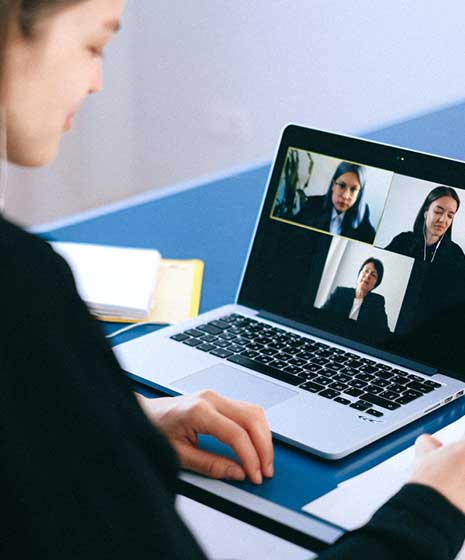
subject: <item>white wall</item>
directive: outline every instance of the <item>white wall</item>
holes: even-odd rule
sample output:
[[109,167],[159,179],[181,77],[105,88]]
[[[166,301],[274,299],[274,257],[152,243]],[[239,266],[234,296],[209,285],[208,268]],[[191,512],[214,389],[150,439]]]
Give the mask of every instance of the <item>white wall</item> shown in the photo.
[[436,0],[394,0],[387,2],[368,0],[254,0],[208,0],[184,1],[129,0],[122,32],[107,54],[106,90],[88,102],[72,135],[65,141],[60,160],[49,169],[33,173],[13,171],[6,211],[26,223],[37,223],[141,191],[235,165],[271,157],[282,126],[291,121],[344,132],[360,131],[465,98],[465,74],[462,70],[464,3],[459,0],[449,0],[446,6]]

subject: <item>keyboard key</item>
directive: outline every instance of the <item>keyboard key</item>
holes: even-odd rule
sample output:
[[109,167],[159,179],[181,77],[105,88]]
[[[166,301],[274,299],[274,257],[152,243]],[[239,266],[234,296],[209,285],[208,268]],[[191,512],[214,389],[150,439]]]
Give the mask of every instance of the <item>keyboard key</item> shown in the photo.
[[202,340],[209,343],[212,343],[220,339],[216,336],[203,333]]
[[275,361],[275,360],[272,356],[268,356],[260,354],[260,355],[255,358],[255,362],[256,361],[263,364],[268,364]]
[[355,378],[364,381],[369,382],[375,378],[375,376],[367,373],[360,373],[356,375],[355,374]]
[[189,338],[189,339],[183,341],[183,343],[192,347],[194,347],[199,345],[204,341],[197,339],[193,338]]
[[189,336],[185,334],[181,333],[177,333],[179,334],[172,335],[170,338],[176,341],[180,341],[181,342],[189,338]]
[[342,397],[338,396],[339,397],[334,398],[334,401],[344,405],[347,405],[351,403],[351,401]]
[[398,398],[399,397],[399,393],[392,391],[387,390],[385,391],[378,396],[380,396],[388,400],[394,400]]
[[388,380],[383,379],[379,377],[375,377],[375,379],[371,382],[374,384],[378,386],[379,387],[386,387],[391,384],[390,383]]
[[318,376],[315,380],[315,382],[316,382],[323,385],[329,385],[333,383],[333,381],[331,378],[322,376]]
[[413,381],[417,381],[421,382],[425,379],[417,375],[411,374],[408,375],[409,379]]
[[322,370],[322,367],[314,364],[308,364],[303,367],[303,368],[306,372],[307,371],[315,373],[318,372]]
[[344,393],[351,396],[358,397],[364,393],[365,392],[361,389],[353,388],[349,388],[344,391]]
[[202,337],[204,333],[201,331],[194,328],[186,331],[185,332],[186,335],[197,338]]
[[263,348],[263,345],[257,343],[251,342],[247,344],[247,348],[248,350],[259,351]]
[[403,395],[402,395],[398,398],[397,398],[395,402],[400,404],[402,405],[407,404],[410,402],[411,402],[417,398],[418,397],[414,397]]
[[216,327],[222,330],[224,330],[230,328],[230,325],[227,323],[220,320],[215,320],[208,323],[208,324]]
[[216,335],[220,334],[222,331],[222,329],[220,329],[212,325],[208,324],[205,325],[203,325],[196,328],[199,328],[197,329],[203,331],[209,334]]
[[352,387],[360,389],[366,387],[368,383],[359,379],[353,379],[348,382],[348,385],[352,386]]
[[218,336],[222,339],[232,341],[237,339],[237,337],[235,334],[228,331],[224,331]]
[[302,371],[302,370],[300,367],[291,365],[288,365],[282,370],[293,375],[296,375]]
[[345,391],[345,390],[347,387],[348,386],[344,384],[339,382],[333,382],[332,384],[328,386],[331,389],[341,392]]
[[[310,380],[312,380],[319,376],[317,375],[319,374],[310,372],[304,371],[299,372],[301,373],[296,374],[303,379]],[[278,369],[280,369],[279,367]]]
[[359,370],[368,374],[372,374],[376,372],[379,369],[376,367],[365,363],[358,369],[361,369]]
[[345,363],[345,365],[348,367],[356,368],[358,369],[361,365],[362,367],[362,363],[360,360],[356,359],[352,359]]
[[332,376],[332,378],[335,382],[336,381],[343,383],[346,383],[352,379],[350,376],[343,374],[339,373],[336,375]]
[[310,363],[314,364],[315,365],[323,366],[329,363],[329,360],[326,358],[321,358],[315,357],[317,358],[312,358]]
[[401,406],[396,402],[390,401],[383,398],[377,395],[372,395],[368,393],[364,393],[361,398],[366,401],[382,408],[386,408],[388,410],[395,410]]
[[221,339],[218,338],[214,343],[216,347],[225,348],[229,346],[230,346],[231,343],[228,341]]
[[321,371],[321,374],[327,376],[333,377],[339,373],[335,370],[331,368],[327,367],[323,367]]
[[414,399],[418,398],[424,395],[421,392],[409,389],[410,390],[406,390],[402,395],[402,397],[408,397]]
[[324,389],[324,386],[315,383],[310,381],[308,381],[299,386],[299,388],[315,393],[316,393]]
[[252,359],[256,358],[259,354],[259,353],[255,351],[246,350],[241,353],[242,356]]
[[225,349],[221,348],[218,348],[214,350],[209,353],[211,354],[221,358],[226,358],[232,355],[233,355],[233,353]]
[[329,388],[318,393],[318,395],[329,399],[333,399],[335,397],[339,396],[340,393],[339,392]]
[[375,417],[382,417],[383,415],[383,413],[382,412],[375,409],[369,408],[371,409],[369,409],[365,411],[366,413],[371,415]]
[[365,388],[366,392],[367,392],[374,395],[382,393],[384,390],[383,388],[375,386],[376,385],[370,385],[366,387]]
[[211,344],[207,343],[203,343],[195,347],[198,349],[205,352],[209,352],[211,350],[215,348],[215,346]]
[[231,344],[226,348],[230,351],[235,353],[239,353],[243,351],[244,349],[244,347],[233,343],[234,344]]
[[244,356],[235,354],[229,357],[228,361],[238,364],[258,372],[290,384],[295,386],[301,384],[302,379],[298,377],[264,364],[259,363]]
[[417,381],[412,381],[406,385],[407,388],[422,392],[423,393],[428,393],[434,390],[434,387],[431,386],[424,383],[416,382]]
[[291,365],[297,366],[301,366],[306,365],[307,362],[305,360],[296,358],[290,359],[288,363]]
[[350,407],[355,409],[358,410],[364,411],[368,409],[370,409],[371,405],[370,403],[362,401],[358,401],[356,402],[351,404]]
[[386,388],[386,389],[390,391],[395,392],[398,394],[401,394],[406,388],[407,387],[398,384],[394,384],[394,383],[390,385]]
[[392,371],[381,369],[376,373],[377,377],[384,379],[389,380],[395,375],[392,372]]
[[433,380],[424,380],[424,384],[428,386],[432,387],[436,389],[442,387],[442,386],[440,383],[432,381]]
[[391,383],[395,383],[399,384],[404,385],[408,384],[410,381],[408,377],[406,376],[397,376],[399,375],[395,376],[390,379]]
[[307,361],[311,360],[315,355],[314,353],[306,351],[302,351],[297,354],[296,357],[297,358]]

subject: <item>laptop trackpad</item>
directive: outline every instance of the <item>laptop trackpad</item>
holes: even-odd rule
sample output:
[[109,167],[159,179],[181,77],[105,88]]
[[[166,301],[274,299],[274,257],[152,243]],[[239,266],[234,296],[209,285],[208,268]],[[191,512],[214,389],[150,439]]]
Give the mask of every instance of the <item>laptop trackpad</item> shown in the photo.
[[256,404],[266,409],[284,401],[298,394],[296,391],[282,387],[249,374],[239,369],[222,364],[219,364],[205,369],[178,380],[172,385],[185,393],[195,392],[204,389],[212,389],[224,396],[229,398],[242,400]]

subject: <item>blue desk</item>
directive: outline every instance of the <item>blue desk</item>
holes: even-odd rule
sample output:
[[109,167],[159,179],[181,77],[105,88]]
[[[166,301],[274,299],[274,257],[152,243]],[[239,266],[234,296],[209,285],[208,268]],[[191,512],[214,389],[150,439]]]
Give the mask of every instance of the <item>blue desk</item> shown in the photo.
[[[157,248],[164,256],[172,258],[201,258],[206,262],[201,307],[202,312],[234,300],[267,179],[269,164],[244,169],[197,183],[154,192],[78,218],[47,231],[47,237],[59,240]],[[182,492],[316,551],[336,538],[344,531],[300,511],[304,504],[334,488],[339,482],[367,469],[410,445],[420,432],[437,430],[465,413],[465,399],[449,405],[345,459],[335,462],[325,461],[276,441],[275,477],[258,488],[248,483],[228,483],[209,481],[190,475],[183,476]],[[372,132],[361,134],[367,138],[459,159],[465,159],[462,124],[465,118],[464,103]],[[148,332],[157,327],[145,326],[120,336],[116,342]],[[203,438],[203,446],[230,453],[224,447],[208,438]],[[103,326],[107,332],[114,331],[118,326],[108,324]]]

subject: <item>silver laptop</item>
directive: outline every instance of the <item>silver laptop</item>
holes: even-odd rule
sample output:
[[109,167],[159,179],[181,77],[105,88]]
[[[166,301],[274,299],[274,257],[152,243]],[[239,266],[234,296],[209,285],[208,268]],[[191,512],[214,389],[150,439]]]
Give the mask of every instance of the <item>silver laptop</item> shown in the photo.
[[213,310],[183,324],[171,326],[114,347],[123,368],[133,379],[180,394],[211,388],[228,397],[254,402],[263,407],[275,437],[328,459],[339,459],[465,394],[465,349],[463,333],[465,304],[465,163],[454,161],[355,138],[289,125],[282,134],[235,303]]

